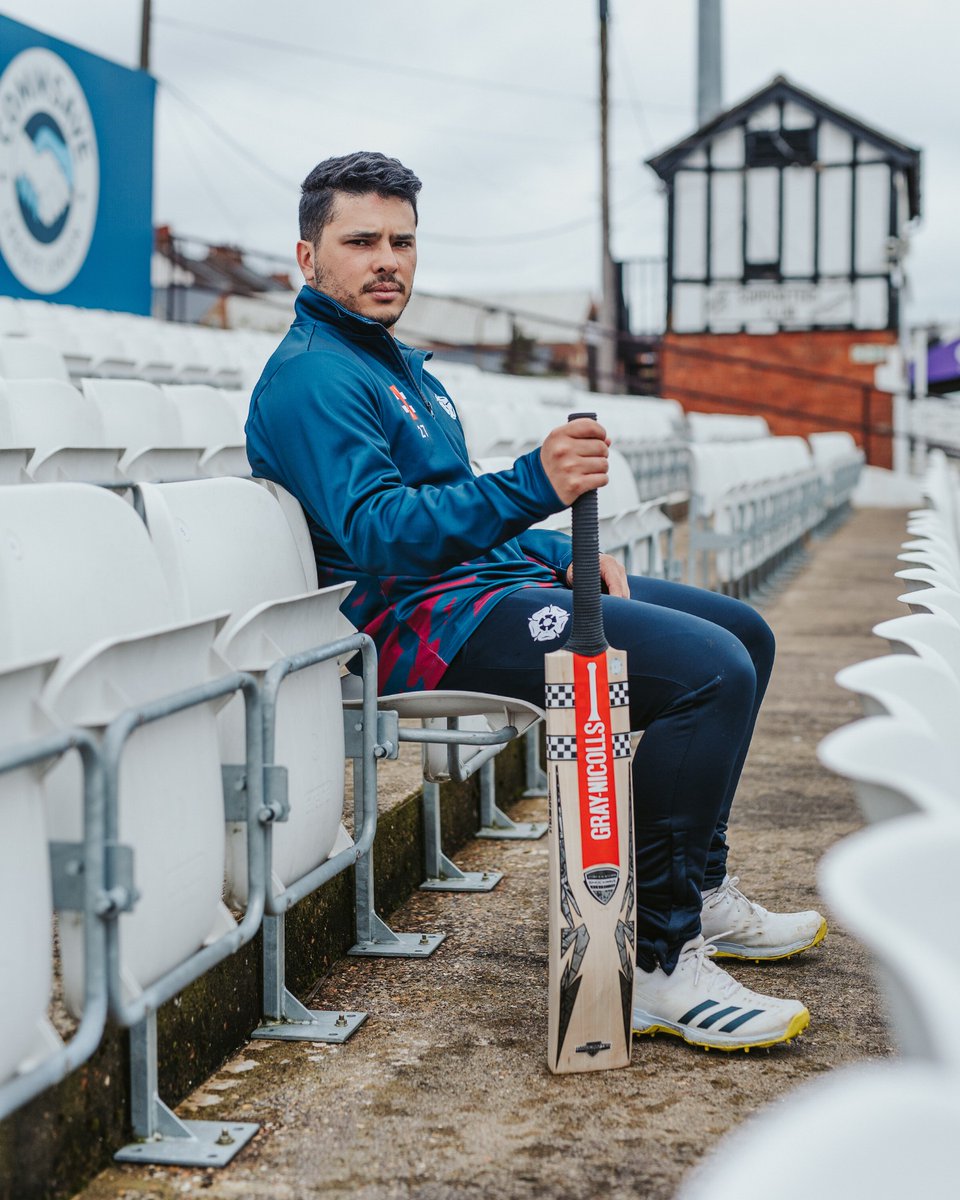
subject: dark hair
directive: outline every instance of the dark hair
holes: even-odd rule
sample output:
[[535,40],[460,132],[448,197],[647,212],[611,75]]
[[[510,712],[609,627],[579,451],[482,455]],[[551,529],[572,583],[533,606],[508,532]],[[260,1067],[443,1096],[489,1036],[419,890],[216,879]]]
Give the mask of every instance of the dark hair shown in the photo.
[[422,186],[415,174],[396,159],[376,152],[362,152],[326,159],[317,165],[302,182],[299,209],[300,237],[312,243],[318,242],[324,226],[331,220],[336,192],[358,195],[373,193],[382,197],[397,197],[410,202],[417,220],[416,198]]

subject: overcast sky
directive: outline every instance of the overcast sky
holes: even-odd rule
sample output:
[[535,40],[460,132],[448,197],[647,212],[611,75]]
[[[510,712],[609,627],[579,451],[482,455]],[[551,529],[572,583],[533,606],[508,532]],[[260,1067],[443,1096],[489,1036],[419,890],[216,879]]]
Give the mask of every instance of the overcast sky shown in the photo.
[[[598,28],[596,0],[385,0],[153,0],[152,70],[158,79],[154,218],[178,232],[284,254],[296,240],[297,183],[321,158],[366,147],[398,156],[422,178],[419,285],[426,290],[473,292],[598,286]],[[734,104],[779,74],[923,152],[923,215],[907,265],[911,280],[909,320],[960,319],[960,170],[956,54],[960,39],[960,5],[953,0],[724,0],[724,102]],[[663,253],[665,202],[644,159],[695,129],[696,0],[611,0],[613,252],[618,259]],[[132,67],[139,59],[140,0],[0,0],[0,12]]]

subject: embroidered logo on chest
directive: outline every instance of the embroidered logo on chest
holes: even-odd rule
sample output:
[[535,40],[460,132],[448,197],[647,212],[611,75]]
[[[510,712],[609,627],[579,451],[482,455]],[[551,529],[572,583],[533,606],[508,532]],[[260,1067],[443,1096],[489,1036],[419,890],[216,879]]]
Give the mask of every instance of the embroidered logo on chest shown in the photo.
[[451,419],[457,421],[457,415],[453,405],[447,396],[437,393],[436,398],[438,403]]
[[403,392],[395,385],[390,385],[389,390],[399,402],[403,410],[409,417],[415,421],[419,420],[417,414]]

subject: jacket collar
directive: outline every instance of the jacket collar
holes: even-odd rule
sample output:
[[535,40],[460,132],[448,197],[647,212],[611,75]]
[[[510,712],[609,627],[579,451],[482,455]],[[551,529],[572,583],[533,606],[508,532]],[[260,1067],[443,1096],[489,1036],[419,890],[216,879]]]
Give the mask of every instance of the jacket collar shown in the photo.
[[299,293],[295,305],[297,315],[316,321],[323,321],[342,329],[346,333],[365,338],[380,337],[395,341],[386,328],[377,322],[347,309],[328,295],[304,283]]
[[365,340],[369,346],[371,342],[388,353],[398,353],[406,360],[419,385],[423,364],[433,357],[433,352],[413,348],[393,337],[385,327],[375,321],[348,310],[328,295],[304,283],[297,297],[295,307],[297,317],[315,321],[321,321],[342,331],[345,335]]

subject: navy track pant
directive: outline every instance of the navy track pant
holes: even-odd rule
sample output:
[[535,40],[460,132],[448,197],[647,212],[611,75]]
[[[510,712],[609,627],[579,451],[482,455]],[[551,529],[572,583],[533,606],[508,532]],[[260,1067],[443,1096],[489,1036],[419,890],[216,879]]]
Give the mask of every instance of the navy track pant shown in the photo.
[[[606,640],[628,655],[631,728],[644,731],[633,764],[637,886],[637,964],[643,969],[674,969],[681,946],[700,931],[701,892],[722,883],[726,868],[726,830],[730,809],[774,660],[774,636],[764,621],[749,605],[725,596],[673,582],[630,576],[630,599],[602,596]],[[503,694],[544,706],[543,656],[565,642],[572,610],[571,590],[524,588],[501,600],[454,658],[438,687]]]

